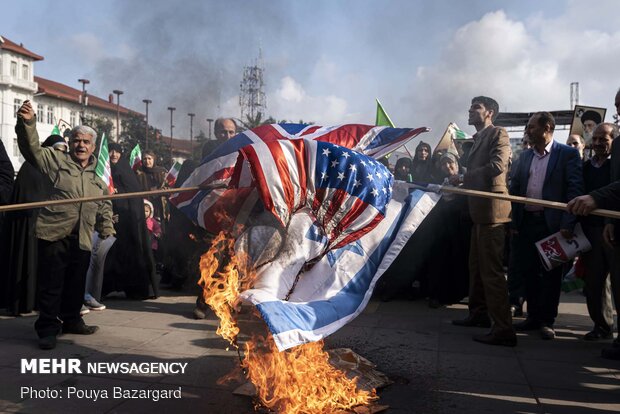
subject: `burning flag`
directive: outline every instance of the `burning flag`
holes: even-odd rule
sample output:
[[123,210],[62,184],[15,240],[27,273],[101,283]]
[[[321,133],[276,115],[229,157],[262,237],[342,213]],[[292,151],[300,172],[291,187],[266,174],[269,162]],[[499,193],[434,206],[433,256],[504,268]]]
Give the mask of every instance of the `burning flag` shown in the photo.
[[96,173],[104,182],[107,186],[108,190],[110,194],[114,194],[115,190],[111,173],[111,168],[109,155],[108,144],[107,138],[104,133],[101,138],[98,157],[96,169]]
[[214,234],[235,228],[235,224],[244,224],[248,231],[243,235],[235,235],[251,249],[266,246],[264,232],[256,240],[250,235],[254,226],[265,229],[272,234],[284,234],[280,257],[267,257],[265,265],[257,269],[258,279],[253,289],[242,291],[241,296],[255,305],[266,322],[279,349],[287,349],[300,344],[318,340],[334,332],[359,314],[367,303],[377,280],[396,257],[413,232],[437,201],[438,195],[417,191],[410,194],[407,188],[398,188],[397,194],[393,194],[393,177],[385,167],[364,153],[379,157],[427,129],[406,129],[352,125],[327,128],[299,125],[267,125],[240,134],[222,145],[203,162],[183,185],[203,185],[205,190],[175,195],[170,200],[191,218]]
[[357,389],[357,385],[329,364],[321,339],[337,330],[361,313],[371,296],[375,283],[392,262],[420,223],[437,202],[439,195],[409,189],[405,183],[395,183],[389,171],[371,156],[379,157],[428,129],[402,129],[356,125],[327,128],[301,125],[268,125],[245,132],[226,142],[205,159],[182,186],[203,186],[201,191],[173,196],[170,200],[195,221],[218,236],[200,262],[204,302],[212,308],[221,321],[216,332],[236,347],[240,330],[235,317],[242,300],[253,304],[272,334],[262,337],[254,337],[246,343],[243,366],[256,388],[261,404],[273,410],[290,413],[333,413],[368,404],[376,399],[376,393]]
[[[316,342],[296,347],[290,351],[279,352],[271,336],[254,335],[244,344],[245,357],[241,364],[247,376],[255,386],[256,395],[261,405],[277,412],[315,414],[340,412],[371,403],[377,398],[374,390],[358,389],[357,379],[350,379],[328,362],[329,354],[324,351],[322,342]],[[203,288],[204,300],[214,311],[220,322],[216,332],[238,349],[237,338],[239,331],[235,317],[240,303],[240,292],[248,288],[255,282],[256,275],[246,255],[235,252],[235,241],[221,232],[213,242],[208,252],[202,256],[200,264],[201,272],[200,284]],[[222,383],[236,377],[233,373],[217,382]]]
[[242,223],[247,219],[248,207],[257,196],[256,189],[242,181],[239,186],[235,183],[230,187],[231,179],[252,180],[248,175],[233,177],[241,148],[253,144],[266,145],[271,141],[304,139],[330,143],[345,147],[377,159],[403,145],[421,133],[430,131],[425,127],[414,129],[352,124],[332,127],[323,127],[312,125],[290,124],[261,125],[253,130],[246,131],[225,142],[209,155],[184,183],[181,187],[201,186],[205,189],[174,194],[169,201],[186,214],[192,221],[214,234],[230,228],[230,224],[212,218],[226,214],[236,223]]
[[130,154],[129,162],[132,169],[135,171],[142,165],[141,156],[141,150],[139,144],[136,144],[134,148],[132,150]]

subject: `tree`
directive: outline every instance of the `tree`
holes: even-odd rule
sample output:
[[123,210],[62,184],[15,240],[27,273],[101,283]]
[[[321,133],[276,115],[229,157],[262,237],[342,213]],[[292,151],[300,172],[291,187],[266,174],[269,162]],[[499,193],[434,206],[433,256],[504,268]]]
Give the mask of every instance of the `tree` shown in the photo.
[[[145,138],[146,128],[146,122],[143,116],[137,114],[133,114],[127,119],[122,121],[122,130],[119,142],[123,149],[123,153],[128,154],[134,148],[137,143],[143,152],[147,149],[147,142]],[[172,164],[170,153],[170,147],[169,143],[165,142],[161,139],[161,131],[149,125],[148,130],[148,149],[154,151],[157,157],[157,164],[166,168],[170,168]]]
[[97,148],[99,148],[99,144],[103,135],[104,135],[110,139],[112,131],[114,124],[110,119],[93,115],[88,115],[83,118],[83,124],[92,128],[97,132]]
[[254,117],[250,116],[252,115],[246,114],[246,118],[245,120],[241,119],[239,119],[241,126],[244,130],[252,129],[257,127],[263,124],[262,119],[263,114],[261,112],[257,112],[257,113]]

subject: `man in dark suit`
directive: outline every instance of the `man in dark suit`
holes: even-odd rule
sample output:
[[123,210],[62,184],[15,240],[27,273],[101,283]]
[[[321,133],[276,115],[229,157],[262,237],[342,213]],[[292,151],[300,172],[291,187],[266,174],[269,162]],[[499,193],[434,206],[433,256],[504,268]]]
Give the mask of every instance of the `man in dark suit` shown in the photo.
[[[515,326],[516,331],[539,330],[543,339],[552,339],[556,336],[553,327],[557,314],[560,296],[562,276],[561,266],[546,272],[542,266],[535,246],[536,242],[560,230],[563,237],[568,239],[572,238],[577,217],[567,212],[538,206],[513,203],[512,218],[512,229],[514,240],[513,251],[515,262],[520,264],[522,273],[525,277],[526,299],[528,306],[528,318]],[[581,161],[577,149],[553,141],[555,121],[549,112],[539,112],[531,116],[526,129],[533,147],[523,152],[517,167],[511,178],[510,191],[512,195],[552,201],[565,202],[583,193],[583,182]]]
[[[604,187],[573,199],[568,204],[568,211],[573,214],[586,215],[598,208],[620,210],[620,143],[617,126],[613,126],[612,131],[614,138],[611,151],[611,183]],[[603,238],[606,243],[613,247],[613,251],[610,269],[610,276],[615,305],[617,312],[620,304],[620,224],[617,220],[608,219],[603,230]],[[618,333],[612,347],[602,349],[602,354],[604,358],[620,360],[620,327],[617,327]],[[620,115],[620,88],[615,97],[615,105],[618,115]]]
[[[469,316],[462,320],[454,320],[452,324],[460,326],[490,326],[489,316],[493,322],[493,327],[488,334],[473,336],[474,341],[493,345],[516,346],[517,340],[512,324],[507,286],[503,268],[503,255],[505,236],[505,223],[510,222],[510,202],[500,200],[469,197],[469,212],[473,223],[471,235],[469,262],[470,279],[469,298]],[[466,173],[463,178],[463,186],[468,189],[507,194],[507,175],[511,154],[509,138],[504,128],[496,127],[492,123],[499,111],[498,103],[492,98],[482,96],[473,98],[469,112],[469,124],[474,126],[478,132],[473,136],[475,142],[469,153]],[[453,184],[459,179],[454,175],[450,180]]]

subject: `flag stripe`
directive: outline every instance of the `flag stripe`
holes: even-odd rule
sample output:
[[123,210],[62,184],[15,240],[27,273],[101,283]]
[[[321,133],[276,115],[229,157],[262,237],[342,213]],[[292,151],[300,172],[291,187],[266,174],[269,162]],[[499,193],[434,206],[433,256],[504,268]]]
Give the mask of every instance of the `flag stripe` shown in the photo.
[[[319,339],[333,332],[357,316],[365,306],[370,298],[376,281],[393,261],[396,256],[387,254],[405,243],[428,211],[436,202],[438,197],[416,190],[404,203],[392,202],[390,210],[390,220],[366,235],[367,240],[373,235],[376,245],[356,262],[358,266],[350,278],[345,278],[344,286],[331,296],[321,300],[308,301],[306,297],[299,297],[290,302],[267,300],[259,292],[251,290],[243,293],[243,297],[253,302],[268,325],[280,350],[286,349],[313,340]],[[417,216],[410,213],[420,204],[425,204]],[[299,279],[301,283],[310,278],[306,276]],[[342,256],[355,254],[346,251]],[[403,232],[405,221],[409,227]],[[395,244],[397,238],[401,239]]]
[[[286,221],[297,208],[308,203],[313,206],[314,195],[309,199],[309,193],[315,194],[321,185],[315,181],[317,172],[315,168],[319,160],[315,156],[316,149],[304,149],[308,143],[328,142],[357,151],[368,152],[367,146],[374,146],[373,152],[379,151],[377,145],[389,146],[389,139],[399,139],[399,145],[426,128],[414,130],[400,129],[403,134],[393,133],[380,135],[386,128],[355,124],[326,127],[311,125],[282,124],[284,125],[265,125],[250,131],[245,131],[222,144],[213,152],[205,157],[201,164],[181,186],[203,186],[204,191],[174,194],[170,198],[171,203],[182,209],[194,221],[199,224],[205,222],[204,218],[198,216],[198,204],[206,204],[201,210],[206,213],[216,202],[220,192],[213,192],[214,188],[230,186],[232,177],[236,168],[243,170],[234,186],[257,186],[252,182],[270,184],[259,190],[260,199],[266,202],[265,208],[277,215],[281,220]],[[254,158],[250,160],[248,151],[247,163],[237,164],[237,153],[247,146],[254,146]],[[361,192],[355,196],[363,197],[365,202],[376,203],[366,192]],[[330,188],[335,189],[338,180],[329,181]],[[350,180],[353,173],[347,171],[344,180]],[[266,144],[274,141],[281,144],[280,149],[273,144]],[[325,213],[325,206],[319,206],[321,215]],[[257,154],[268,154],[268,158],[262,158]],[[263,153],[264,147],[270,148],[267,153]],[[342,215],[331,215],[334,220]],[[330,190],[322,194],[327,197]],[[250,165],[257,165],[256,169]]]
[[[267,143],[267,146],[271,154],[273,164],[277,168],[273,171],[276,172],[281,182],[282,198],[286,204],[288,212],[294,212],[296,205],[293,178],[297,176],[295,169],[296,163],[294,159],[287,159],[288,151],[284,151],[279,141]],[[269,181],[273,181],[274,176],[269,176],[266,184],[269,185]],[[263,162],[261,164],[265,169],[265,165],[271,165],[271,162],[267,163]]]

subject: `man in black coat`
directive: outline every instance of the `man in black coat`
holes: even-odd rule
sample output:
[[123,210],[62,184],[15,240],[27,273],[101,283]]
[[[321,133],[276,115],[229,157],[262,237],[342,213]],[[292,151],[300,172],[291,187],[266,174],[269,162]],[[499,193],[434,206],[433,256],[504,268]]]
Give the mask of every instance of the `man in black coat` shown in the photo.
[[[617,138],[619,133],[618,129],[615,125],[613,129],[614,138],[611,151],[611,183],[603,188],[593,191],[586,195],[575,198],[569,202],[567,207],[569,212],[579,215],[587,215],[597,208],[616,210],[620,210],[620,142]],[[620,223],[616,220],[607,219],[603,232],[603,239],[609,244],[613,246],[613,252],[610,275],[612,289],[617,311],[620,303]],[[620,360],[620,332],[616,337],[611,348],[606,348],[602,350],[602,356],[606,358]],[[620,116],[620,88],[615,97],[615,105],[618,113]]]

